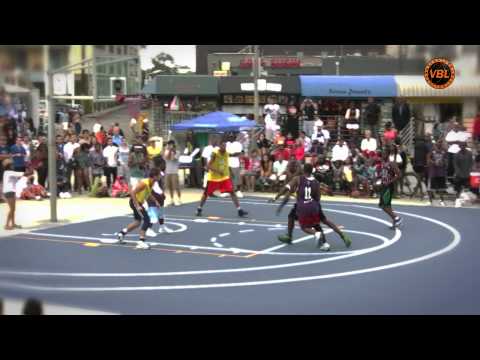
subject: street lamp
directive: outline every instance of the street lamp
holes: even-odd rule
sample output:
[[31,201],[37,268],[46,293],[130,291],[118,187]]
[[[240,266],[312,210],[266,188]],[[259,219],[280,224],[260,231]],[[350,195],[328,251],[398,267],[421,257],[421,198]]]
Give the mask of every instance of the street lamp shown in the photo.
[[259,67],[259,47],[260,46],[256,45],[254,47],[255,51],[254,60],[254,109],[254,117],[258,124],[259,120],[259,93],[258,89]]

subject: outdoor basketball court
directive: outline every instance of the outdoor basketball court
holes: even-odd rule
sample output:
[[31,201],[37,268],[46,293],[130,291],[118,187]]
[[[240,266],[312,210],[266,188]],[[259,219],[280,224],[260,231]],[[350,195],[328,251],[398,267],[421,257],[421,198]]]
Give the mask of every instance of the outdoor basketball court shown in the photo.
[[88,309],[124,314],[480,314],[480,291],[475,277],[480,268],[477,256],[479,249],[478,221],[480,210],[402,206],[394,207],[404,218],[404,225],[397,231],[390,230],[390,221],[376,206],[331,202],[323,202],[324,212],[336,223],[344,226],[353,239],[353,246],[347,250],[338,236],[325,228],[332,251],[324,254],[316,248],[313,238],[295,229],[293,245],[278,243],[277,236],[285,231],[289,205],[278,218],[274,213],[278,204],[269,204],[265,198],[241,198],[242,207],[250,213],[248,218],[239,219],[230,199],[210,199],[205,206],[203,218],[194,217],[196,203],[166,209],[167,225],[176,232],[147,239],[153,244],[151,251],[134,250],[137,234],[127,236],[127,245],[105,244],[132,219],[125,199],[125,216],[67,225],[14,236],[0,241],[0,296],[15,298],[37,297],[45,301]]

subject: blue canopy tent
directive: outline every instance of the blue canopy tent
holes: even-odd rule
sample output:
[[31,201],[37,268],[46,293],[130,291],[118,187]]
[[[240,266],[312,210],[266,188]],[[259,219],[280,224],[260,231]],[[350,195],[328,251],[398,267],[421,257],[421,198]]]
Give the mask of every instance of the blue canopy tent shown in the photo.
[[214,112],[171,126],[172,131],[183,131],[206,132],[217,132],[221,133],[226,132],[231,132],[254,129],[256,125],[255,121],[251,121],[237,116],[233,114],[224,112]]

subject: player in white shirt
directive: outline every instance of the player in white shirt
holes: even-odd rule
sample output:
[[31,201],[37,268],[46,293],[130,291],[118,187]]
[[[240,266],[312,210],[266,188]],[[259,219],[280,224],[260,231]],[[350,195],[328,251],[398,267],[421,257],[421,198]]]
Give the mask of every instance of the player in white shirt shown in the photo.
[[4,169],[3,178],[3,195],[7,203],[9,208],[6,221],[5,230],[10,230],[19,229],[22,227],[15,223],[16,197],[16,185],[20,178],[24,176],[24,175],[29,176],[32,174],[31,171],[25,173],[21,172],[17,172],[13,171],[13,161],[10,159],[5,159],[2,163]]
[[240,190],[241,186],[240,167],[240,157],[243,150],[242,144],[236,139],[234,135],[232,135],[229,142],[226,143],[226,150],[229,154],[229,165],[231,169],[231,176],[234,187],[237,197],[242,198],[244,197]]

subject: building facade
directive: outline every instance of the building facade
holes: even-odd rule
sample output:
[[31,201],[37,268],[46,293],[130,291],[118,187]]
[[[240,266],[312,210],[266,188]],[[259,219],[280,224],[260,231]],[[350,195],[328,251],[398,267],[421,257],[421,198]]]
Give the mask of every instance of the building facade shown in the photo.
[[[69,94],[79,96],[92,96],[95,92],[98,99],[105,104],[97,106],[103,107],[113,105],[115,94],[119,91],[125,94],[139,94],[141,89],[141,75],[140,64],[139,60],[107,65],[96,66],[95,72],[92,68],[73,71],[73,85],[69,87]],[[48,64],[45,64],[45,47],[41,45],[0,45],[0,81],[15,85],[38,90],[40,99],[45,99],[45,88],[46,72]],[[108,61],[127,56],[139,57],[139,45],[49,45],[49,52],[48,56],[52,69],[57,69],[69,65],[76,64],[89,59],[99,64],[104,61]],[[97,107],[90,101],[81,101],[86,109],[92,111]],[[96,81],[94,82],[94,72]]]

